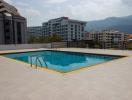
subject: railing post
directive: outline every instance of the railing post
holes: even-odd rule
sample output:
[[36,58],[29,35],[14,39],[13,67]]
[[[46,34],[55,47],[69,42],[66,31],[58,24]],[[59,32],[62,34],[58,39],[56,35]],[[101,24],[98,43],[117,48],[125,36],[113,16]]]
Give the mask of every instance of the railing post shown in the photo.
[[46,68],[48,68],[47,63],[46,64],[45,60],[43,56],[42,58],[46,66]]
[[32,66],[32,56],[30,56],[31,68]]
[[38,57],[36,57],[36,69],[37,67],[37,61]]

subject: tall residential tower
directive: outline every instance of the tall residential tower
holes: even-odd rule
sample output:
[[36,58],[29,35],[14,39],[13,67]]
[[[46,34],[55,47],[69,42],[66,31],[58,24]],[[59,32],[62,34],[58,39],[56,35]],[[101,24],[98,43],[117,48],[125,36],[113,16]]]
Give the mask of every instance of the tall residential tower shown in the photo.
[[54,34],[57,34],[61,36],[64,42],[65,41],[69,41],[78,40],[82,40],[84,35],[84,28],[86,24],[86,22],[82,21],[81,21],[70,19],[67,17],[59,17],[61,18],[53,19],[52,19],[47,22],[43,23],[42,27],[43,33],[45,36],[50,36]]
[[0,44],[22,44],[27,43],[26,35],[27,27],[26,19],[20,15],[16,8],[13,6],[9,4],[2,0],[0,0]]

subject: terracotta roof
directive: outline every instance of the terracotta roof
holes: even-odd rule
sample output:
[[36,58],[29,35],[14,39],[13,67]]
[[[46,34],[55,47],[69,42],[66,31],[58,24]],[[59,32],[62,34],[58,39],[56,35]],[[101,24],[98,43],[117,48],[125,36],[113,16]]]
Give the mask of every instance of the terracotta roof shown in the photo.
[[130,39],[132,39],[132,34],[129,34],[128,37]]

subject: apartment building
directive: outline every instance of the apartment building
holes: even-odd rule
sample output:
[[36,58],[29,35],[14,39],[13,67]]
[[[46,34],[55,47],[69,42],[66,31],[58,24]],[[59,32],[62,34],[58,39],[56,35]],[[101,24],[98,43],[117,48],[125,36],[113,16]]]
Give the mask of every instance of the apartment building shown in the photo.
[[26,19],[20,15],[16,8],[13,6],[7,3],[2,0],[0,0],[0,44],[22,44],[27,43],[26,33],[27,31],[27,26]]
[[124,33],[118,31],[112,30],[104,30],[101,32],[97,32],[85,33],[85,40],[92,40],[97,43],[101,45],[103,49],[104,48],[127,48],[128,35]]
[[52,19],[47,22],[43,23],[42,27],[43,31],[43,34],[46,36],[51,36],[53,34],[57,34],[61,36],[64,42],[65,41],[69,41],[78,40],[82,40],[84,35],[84,30],[86,23],[87,22],[81,21],[70,19],[67,17],[59,17],[61,18],[53,19]]
[[30,37],[35,36],[36,37],[44,35],[42,33],[42,26],[34,26],[32,27],[28,27],[27,30],[28,39],[30,39]]

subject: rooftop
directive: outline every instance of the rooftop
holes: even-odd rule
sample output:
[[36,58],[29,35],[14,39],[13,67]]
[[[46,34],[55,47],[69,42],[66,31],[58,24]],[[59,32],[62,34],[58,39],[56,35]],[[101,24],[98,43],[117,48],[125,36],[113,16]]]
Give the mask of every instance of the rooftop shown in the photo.
[[[69,20],[69,21],[73,22],[86,23],[88,22],[84,21],[83,21],[71,19],[68,17],[61,17],[57,18],[49,20],[49,22],[53,21],[57,21],[55,20],[59,21],[63,19]],[[47,23],[47,22],[46,21],[46,23]]]
[[[132,97],[132,77],[131,79],[132,73],[132,51],[112,50],[89,49],[74,48],[62,48],[64,49],[59,49],[57,50],[66,51],[90,53],[103,54],[118,55],[127,56],[127,57],[101,64],[91,67],[93,68],[88,68],[70,73],[65,75],[61,75],[56,73],[51,72],[45,69],[46,70],[36,70],[31,68],[29,64],[27,64],[17,61],[12,60],[1,56],[0,59],[0,90],[0,100],[45,100],[43,99],[50,100],[103,100],[130,100]],[[46,49],[32,49],[28,50],[18,50],[0,51],[0,53],[22,52],[25,51],[48,50]]]

